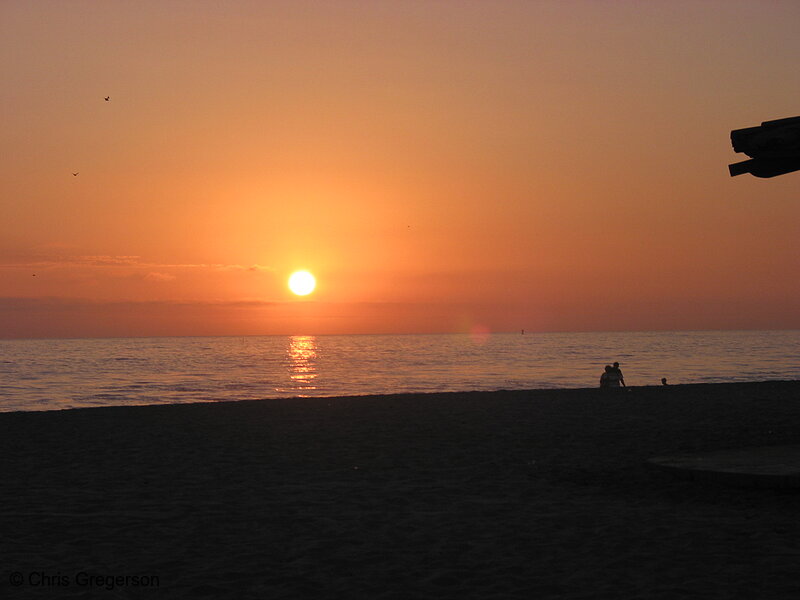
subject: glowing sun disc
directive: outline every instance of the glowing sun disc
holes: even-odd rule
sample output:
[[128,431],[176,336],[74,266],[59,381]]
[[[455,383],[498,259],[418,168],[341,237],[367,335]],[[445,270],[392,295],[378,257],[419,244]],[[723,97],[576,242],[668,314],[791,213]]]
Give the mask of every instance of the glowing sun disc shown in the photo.
[[304,296],[310,294],[315,289],[316,283],[315,277],[309,271],[298,271],[291,274],[288,283],[289,288],[295,295]]

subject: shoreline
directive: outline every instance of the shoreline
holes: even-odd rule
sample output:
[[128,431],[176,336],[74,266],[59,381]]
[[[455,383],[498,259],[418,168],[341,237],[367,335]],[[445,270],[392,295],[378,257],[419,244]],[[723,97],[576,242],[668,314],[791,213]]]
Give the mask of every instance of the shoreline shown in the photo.
[[[288,397],[284,396],[231,400],[207,400],[192,402],[180,402],[114,405],[80,406],[65,408],[50,408],[34,410],[0,410],[0,415],[26,413],[57,413],[86,410],[159,407],[168,406],[183,406],[233,404],[257,402],[287,402],[313,400],[332,401],[347,399],[370,399],[374,400],[416,396],[431,397],[480,394],[490,396],[497,394],[540,394],[570,392],[606,393],[597,386],[574,388],[543,388],[445,391],[435,392],[415,392],[373,393],[348,395],[315,396],[301,395]],[[635,385],[607,390],[612,394],[619,392],[631,392],[635,390],[670,389],[687,389],[705,386],[739,386],[777,384],[800,384],[800,380],[788,379],[777,379],[775,380],[763,380],[723,382],[689,383],[662,385]]]
[[[3,483],[2,550],[8,572],[158,576],[160,594],[170,598],[598,598],[663,598],[796,597],[800,586],[795,573],[800,524],[797,492],[744,489],[677,478],[645,464],[651,457],[764,445],[800,444],[800,381],[652,386],[605,391],[596,388],[279,399],[0,413],[0,479]],[[23,584],[13,597],[82,597],[73,577],[72,584],[57,590]],[[145,597],[152,589],[125,589],[129,597]]]

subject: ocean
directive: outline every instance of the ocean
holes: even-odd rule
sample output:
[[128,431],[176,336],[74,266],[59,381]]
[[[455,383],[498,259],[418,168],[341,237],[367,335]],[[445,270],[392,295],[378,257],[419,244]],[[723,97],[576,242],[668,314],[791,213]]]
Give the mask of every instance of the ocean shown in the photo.
[[800,331],[722,331],[590,333],[506,333],[475,336],[467,334],[145,338],[94,339],[0,340],[0,412],[51,410],[106,406],[229,401],[256,399],[458,391],[596,387],[605,365],[619,360],[628,386],[660,385],[663,376],[672,384],[800,379]]

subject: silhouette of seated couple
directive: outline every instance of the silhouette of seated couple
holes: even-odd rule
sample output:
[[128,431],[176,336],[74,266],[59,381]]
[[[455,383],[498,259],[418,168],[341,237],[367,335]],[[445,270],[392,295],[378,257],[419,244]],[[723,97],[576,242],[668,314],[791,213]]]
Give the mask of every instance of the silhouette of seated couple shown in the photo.
[[600,376],[600,388],[614,388],[625,387],[624,378],[618,362],[614,362],[612,366],[606,364],[604,373]]

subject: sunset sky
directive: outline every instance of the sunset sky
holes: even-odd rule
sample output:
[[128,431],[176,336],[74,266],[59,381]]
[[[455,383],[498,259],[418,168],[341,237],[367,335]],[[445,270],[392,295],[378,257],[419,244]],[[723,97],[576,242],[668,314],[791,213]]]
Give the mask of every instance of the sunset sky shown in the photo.
[[[730,149],[729,130],[800,114],[800,2],[788,1],[349,1],[5,1],[0,4],[0,155],[0,337],[292,334],[494,331],[554,331],[800,328],[800,172],[771,179],[728,176],[727,164],[745,159]],[[317,289],[306,297],[293,296],[287,286],[288,275],[302,268],[316,275]]]

